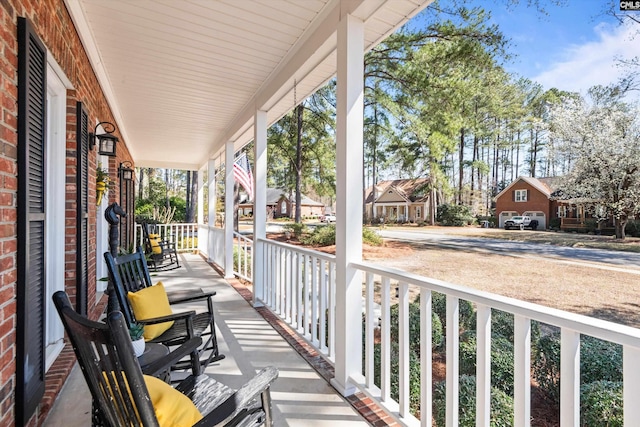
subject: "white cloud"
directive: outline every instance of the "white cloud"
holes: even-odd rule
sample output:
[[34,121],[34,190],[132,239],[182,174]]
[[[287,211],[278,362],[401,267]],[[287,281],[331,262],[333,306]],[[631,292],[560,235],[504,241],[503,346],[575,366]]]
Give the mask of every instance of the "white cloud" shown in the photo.
[[540,83],[547,89],[554,87],[562,90],[578,92],[584,94],[591,87],[595,85],[605,85],[616,82],[619,78],[625,74],[625,70],[617,66],[619,58],[630,59],[636,56],[640,56],[640,35],[634,41],[633,37],[637,31],[637,26],[613,26],[605,24],[600,24],[593,29],[597,36],[597,40],[580,45],[573,45],[565,49],[562,60],[549,65],[548,69],[532,79]]

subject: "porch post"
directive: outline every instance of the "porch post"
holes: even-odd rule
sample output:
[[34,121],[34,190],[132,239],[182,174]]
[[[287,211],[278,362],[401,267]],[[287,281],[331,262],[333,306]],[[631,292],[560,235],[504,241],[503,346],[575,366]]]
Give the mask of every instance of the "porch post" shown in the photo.
[[253,249],[252,264],[253,296],[253,303],[254,307],[263,306],[264,288],[263,247],[263,243],[260,239],[266,239],[266,224],[267,220],[266,201],[266,194],[267,186],[266,182],[267,174],[267,115],[266,111],[257,110],[255,114],[254,123],[254,155],[255,159],[254,190],[253,213]]
[[214,238],[212,230],[215,226],[216,218],[217,195],[216,190],[216,163],[215,159],[208,160],[208,210],[207,214],[208,220],[206,231],[207,235],[206,244],[207,258],[210,263],[213,259],[214,249]]
[[363,122],[364,26],[362,21],[351,15],[344,15],[338,25],[337,38],[337,100],[336,145],[337,152],[336,185],[337,194],[336,203],[336,341],[335,376],[332,382],[333,386],[345,396],[355,393],[355,387],[349,383],[349,376],[361,374],[362,356],[361,310],[362,304],[362,277],[350,263],[362,261],[362,197],[352,197],[362,192],[363,184]]
[[204,174],[205,168],[204,166],[198,170],[197,180],[197,208],[196,223],[200,224],[204,223]]
[[233,253],[234,211],[234,190],[235,180],[233,172],[234,154],[234,145],[233,141],[228,141],[225,146],[225,204],[224,239],[225,245],[224,268],[225,278],[233,278]]

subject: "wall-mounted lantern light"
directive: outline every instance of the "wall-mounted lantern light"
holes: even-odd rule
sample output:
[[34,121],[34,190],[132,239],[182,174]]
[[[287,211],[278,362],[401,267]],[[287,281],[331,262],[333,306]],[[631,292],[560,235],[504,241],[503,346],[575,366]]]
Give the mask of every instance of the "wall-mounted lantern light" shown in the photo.
[[[92,150],[96,144],[96,138],[97,140],[99,154],[108,156],[115,157],[116,153],[116,143],[119,139],[111,133],[115,131],[115,125],[109,122],[100,122],[95,128],[93,133],[89,133],[89,149]],[[97,135],[96,133],[99,126],[104,125],[103,127],[106,133]]]
[[133,180],[134,173],[134,169],[132,167],[132,163],[128,161],[126,161],[121,163],[119,168],[120,172],[120,176],[122,180],[126,181],[130,181]]

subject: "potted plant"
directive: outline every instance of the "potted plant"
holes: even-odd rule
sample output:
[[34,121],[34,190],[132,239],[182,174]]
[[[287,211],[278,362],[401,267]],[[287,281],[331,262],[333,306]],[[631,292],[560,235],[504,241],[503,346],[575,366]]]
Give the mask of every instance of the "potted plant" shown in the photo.
[[103,169],[101,163],[98,163],[98,166],[96,170],[96,205],[99,206],[103,198],[107,193],[110,186],[110,180],[107,170]]
[[145,343],[143,335],[144,329],[144,325],[135,322],[130,325],[129,329],[129,333],[133,344],[134,352],[136,357],[140,357],[144,353],[145,347]]

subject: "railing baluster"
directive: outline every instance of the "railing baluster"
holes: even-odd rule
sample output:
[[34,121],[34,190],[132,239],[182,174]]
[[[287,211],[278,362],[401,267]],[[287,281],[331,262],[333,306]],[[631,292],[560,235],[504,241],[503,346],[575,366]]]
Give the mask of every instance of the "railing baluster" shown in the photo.
[[457,427],[459,423],[459,356],[459,299],[448,294],[446,297],[446,392],[446,427]]
[[431,291],[425,288],[420,288],[420,313],[421,317],[420,340],[420,350],[421,376],[420,375],[421,388],[421,427],[432,427],[433,408],[432,404],[433,398],[432,386],[433,378],[432,335],[433,331],[432,318],[432,295]]
[[560,422],[562,427],[579,426],[580,394],[580,334],[566,328],[561,328],[561,351],[560,374]]
[[399,323],[399,412],[401,417],[405,417],[409,415],[409,404],[410,400],[409,387],[409,373],[410,369],[409,362],[409,344],[410,340],[409,333],[409,308],[408,287],[407,283],[401,282],[398,285]]
[[366,313],[365,322],[365,329],[366,333],[365,338],[365,383],[368,388],[372,388],[374,384],[374,324],[372,315],[374,311],[374,278],[372,273],[367,272],[365,278],[365,309]]
[[318,318],[319,320],[318,311],[318,261],[316,257],[312,257],[311,260],[311,341],[318,347]]
[[531,323],[530,319],[516,314],[514,317],[514,427],[529,427],[531,423]]
[[330,360],[335,360],[335,323],[336,315],[335,311],[336,287],[336,281],[335,274],[336,266],[335,261],[331,261],[329,265],[329,286],[328,290],[329,300],[329,312],[328,316],[329,318],[328,322],[329,328],[328,327],[329,356]]
[[304,306],[304,283],[303,279],[304,273],[304,255],[299,253],[297,257],[297,275],[296,296],[297,318],[297,328],[298,332],[304,334],[304,329],[302,321],[302,318]]
[[623,348],[623,385],[623,399],[624,421],[624,426],[636,426],[640,425],[640,406],[638,403],[638,396],[640,396],[640,368],[640,349],[625,345]]
[[381,382],[380,386],[381,390],[381,400],[384,402],[390,402],[390,279],[387,277],[381,277],[381,298],[382,316],[381,339]]
[[327,352],[327,329],[326,325],[327,321],[327,298],[328,294],[327,289],[327,284],[326,261],[321,258],[319,267],[320,283],[320,308],[319,312],[320,316],[320,331],[319,335],[320,343],[319,347],[325,355]]
[[481,427],[489,427],[490,423],[490,409],[491,401],[490,397],[491,385],[491,308],[487,306],[478,304],[477,309],[477,343],[476,366],[476,426]]

